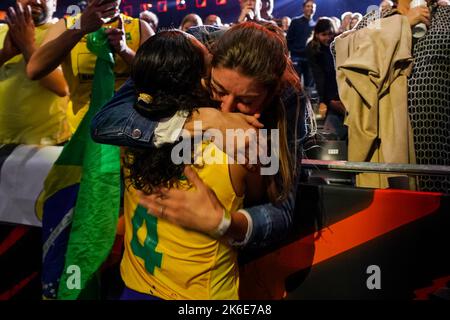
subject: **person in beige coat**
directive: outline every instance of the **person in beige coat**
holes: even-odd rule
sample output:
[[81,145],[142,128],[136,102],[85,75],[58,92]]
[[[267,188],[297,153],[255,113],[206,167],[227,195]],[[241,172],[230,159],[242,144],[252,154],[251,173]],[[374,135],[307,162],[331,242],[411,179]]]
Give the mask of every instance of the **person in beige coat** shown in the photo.
[[[347,114],[345,122],[349,130],[348,160],[354,162],[400,163],[411,164],[415,163],[414,148],[411,126],[408,116],[407,76],[411,73],[413,59],[411,53],[412,42],[411,27],[407,17],[400,15],[394,15],[383,19],[377,20],[366,28],[347,33],[335,40],[337,77],[340,97],[347,110]],[[371,174],[360,174],[357,178],[357,185],[362,187],[383,188],[388,187],[387,175]]]

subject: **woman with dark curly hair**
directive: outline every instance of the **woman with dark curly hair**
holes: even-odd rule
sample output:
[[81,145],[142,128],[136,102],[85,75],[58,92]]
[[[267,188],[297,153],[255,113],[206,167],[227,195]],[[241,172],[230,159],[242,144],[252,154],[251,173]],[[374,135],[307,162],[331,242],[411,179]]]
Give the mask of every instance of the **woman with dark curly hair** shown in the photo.
[[[121,266],[121,274],[126,286],[122,299],[238,299],[239,277],[236,261],[236,252],[227,241],[219,240],[220,236],[193,231],[147,213],[146,209],[138,205],[138,197],[134,189],[150,192],[163,188],[186,190],[202,187],[194,182],[190,184],[183,175],[184,167],[192,167],[204,183],[209,186],[223,207],[224,215],[229,218],[231,212],[242,208],[244,196],[247,203],[257,203],[266,198],[276,203],[284,200],[292,187],[294,170],[287,146],[284,126],[285,118],[283,111],[284,106],[275,98],[282,88],[281,81],[287,67],[285,59],[278,59],[276,63],[265,60],[254,60],[255,56],[241,54],[242,47],[253,46],[257,55],[266,52],[267,47],[271,47],[270,55],[285,57],[285,43],[276,37],[263,44],[260,40],[270,32],[262,27],[236,29],[231,35],[223,37],[214,51],[212,80],[206,80],[209,56],[206,48],[194,38],[182,32],[174,30],[161,32],[148,40],[137,52],[132,69],[132,76],[139,99],[135,107],[142,115],[158,119],[171,117],[178,112],[190,116],[199,108],[213,105],[209,99],[209,92],[215,100],[220,100],[224,87],[214,81],[214,73],[226,73],[232,80],[236,69],[249,75],[243,78],[253,83],[244,103],[249,109],[262,107],[261,120],[267,129],[280,129],[279,171],[277,175],[262,177],[258,166],[253,170],[249,170],[243,165],[231,163],[228,156],[211,141],[203,141],[200,146],[194,146],[195,151],[207,149],[193,165],[175,164],[171,155],[176,143],[167,143],[156,149],[129,148],[125,153],[125,176],[128,182],[125,194],[125,251]],[[211,81],[211,92],[202,88],[202,81]]]
[[[196,39],[184,33],[171,30],[162,32],[145,42],[138,51],[132,66],[131,76],[135,85],[136,92],[139,97],[134,109],[148,118],[161,119],[174,116],[176,113],[188,116],[200,107],[209,107],[215,104],[209,97],[208,93],[201,84],[201,79],[207,77],[207,61],[208,53]],[[172,182],[182,176],[184,165],[175,165],[171,159],[171,152],[174,144],[166,143],[152,150],[136,148],[129,149],[128,153],[131,157],[132,161],[129,165],[131,172],[130,178],[133,185],[139,190],[151,193],[155,187],[168,186],[173,186]]]

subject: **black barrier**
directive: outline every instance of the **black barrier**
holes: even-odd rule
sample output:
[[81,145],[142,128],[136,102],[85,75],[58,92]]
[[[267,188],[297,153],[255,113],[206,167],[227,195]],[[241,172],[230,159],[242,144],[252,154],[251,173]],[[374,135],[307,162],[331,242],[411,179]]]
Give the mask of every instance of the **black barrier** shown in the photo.
[[[303,184],[298,191],[295,220],[295,227],[289,238],[277,247],[273,247],[267,250],[247,251],[240,258],[246,272],[241,278],[241,282],[245,288],[244,297],[249,299],[256,298],[315,299],[383,300],[390,299],[404,300],[442,298],[441,292],[446,292],[450,277],[450,261],[446,258],[449,247],[448,230],[450,230],[450,197],[435,193],[425,193],[396,190],[378,190],[326,185],[309,185]],[[247,281],[244,277],[247,273],[251,279]],[[316,232],[322,229],[322,235]]]
[[[389,190],[375,190],[323,185],[302,185],[299,190],[293,231],[283,243],[263,251],[244,251],[240,254],[243,273],[241,277],[242,286],[250,287],[251,294],[243,293],[244,298],[253,299],[381,299],[398,299],[405,300],[439,298],[439,289],[445,288],[450,278],[450,262],[448,258],[450,221],[450,197],[437,194]],[[0,298],[21,300],[40,299],[41,237],[40,228],[2,224],[0,228]],[[104,269],[104,298],[112,299],[117,298],[121,286],[117,263]],[[246,278],[245,269],[259,268],[257,275],[264,278]],[[364,233],[374,232],[367,220],[377,224],[375,235],[365,238]],[[394,221],[396,211],[398,216],[406,216],[390,227],[390,215]],[[342,233],[342,225],[354,226],[347,235]],[[377,273],[380,279],[380,288],[372,278]],[[338,250],[333,249],[334,245],[344,247]],[[379,215],[381,220],[374,218],[373,214]],[[318,229],[323,231],[321,237],[317,233]],[[418,212],[409,214],[410,210]],[[349,241],[348,246],[343,239]]]
[[[245,250],[240,253],[242,297],[248,299],[418,299],[440,298],[450,280],[450,263],[447,257],[449,249],[448,231],[450,227],[450,196],[436,193],[355,188],[351,186],[302,184],[298,190],[294,226],[283,242],[264,250]],[[42,253],[41,228],[0,223],[0,299],[37,300],[41,298],[40,278]],[[428,174],[448,175],[449,167],[375,164],[366,164],[304,160],[303,169],[352,171],[371,170],[412,174]],[[103,275],[102,298],[107,299],[117,298],[123,285],[118,270],[119,264],[116,251],[116,257],[102,269]],[[13,150],[17,150],[12,146],[1,146],[0,166]],[[33,208],[26,212],[22,212],[28,222],[35,214]],[[37,160],[42,167],[33,167],[37,171],[50,167]],[[34,157],[27,160],[32,164]],[[22,186],[14,186],[19,190]]]

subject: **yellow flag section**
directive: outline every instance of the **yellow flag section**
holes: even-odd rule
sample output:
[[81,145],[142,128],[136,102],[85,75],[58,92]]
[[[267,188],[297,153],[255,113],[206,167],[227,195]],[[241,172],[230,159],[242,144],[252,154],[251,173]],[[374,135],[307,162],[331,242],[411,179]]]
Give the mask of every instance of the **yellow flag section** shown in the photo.
[[[188,230],[152,216],[147,213],[146,209],[138,205],[138,198],[134,188],[125,188],[125,251],[121,266],[121,274],[126,286],[133,290],[165,299],[193,299],[197,300],[222,299],[238,299],[239,277],[235,249],[231,248],[226,241],[219,241],[201,233]],[[236,195],[231,182],[228,165],[227,156],[213,144],[209,143],[211,155],[222,159],[221,164],[205,164],[193,167],[205,183],[211,187],[224,207],[231,212],[237,210],[242,207],[243,198]],[[181,181],[179,188],[190,189],[187,181]]]

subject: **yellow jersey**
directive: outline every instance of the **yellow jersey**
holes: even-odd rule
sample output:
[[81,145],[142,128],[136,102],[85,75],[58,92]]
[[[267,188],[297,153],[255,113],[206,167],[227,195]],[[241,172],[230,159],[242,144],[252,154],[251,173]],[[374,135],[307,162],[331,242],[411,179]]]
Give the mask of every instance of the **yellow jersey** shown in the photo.
[[[146,210],[138,204],[138,200],[134,188],[125,188],[124,208],[125,220],[125,250],[121,265],[121,274],[126,286],[133,290],[168,300],[179,299],[199,300],[220,299],[238,299],[239,276],[236,251],[226,241],[214,239],[202,233],[195,232],[149,215]],[[230,178],[228,165],[227,156],[213,144],[209,143],[213,154],[224,159],[223,164],[204,164],[201,168],[193,167],[204,182],[213,190],[224,207],[230,211],[235,211],[242,207],[243,198],[236,195]],[[186,181],[180,181],[180,188],[190,189]]]
[[[21,53],[3,64],[0,68],[0,144],[38,144],[53,145],[61,143],[69,139],[71,134],[67,122],[66,113],[68,98],[61,98],[51,91],[43,87],[39,81],[33,81],[29,80],[26,74],[26,64]],[[35,27],[35,38],[37,47],[41,44],[48,30],[53,25],[49,23],[47,24]],[[8,25],[0,25],[0,48],[3,47],[4,41],[8,31]]]
[[[95,67],[97,57],[87,49],[87,36],[84,36],[71,51],[70,55],[70,59],[65,59],[62,65],[65,77],[67,81],[70,91],[71,104],[68,109],[68,118],[71,129],[74,132],[83,118],[87,111],[89,106]],[[125,31],[127,46],[135,52],[139,48],[140,42],[140,20],[136,18],[132,18],[121,14]],[[114,69],[115,77],[115,89],[117,90],[126,80],[130,74],[130,66],[117,54],[115,54],[115,65]],[[78,16],[65,18],[67,30],[76,23]],[[117,27],[119,21],[115,21],[104,25],[104,27]]]

